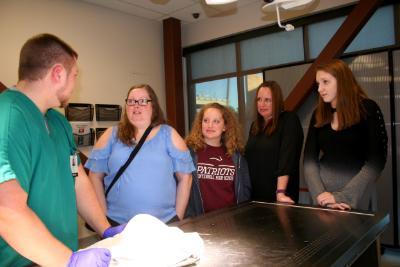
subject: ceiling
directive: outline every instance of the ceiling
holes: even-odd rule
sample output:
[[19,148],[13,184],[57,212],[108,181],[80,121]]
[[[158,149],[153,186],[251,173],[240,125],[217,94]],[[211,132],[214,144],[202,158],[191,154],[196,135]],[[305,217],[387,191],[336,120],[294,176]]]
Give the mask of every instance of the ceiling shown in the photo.
[[[170,17],[174,17],[181,20],[182,24],[190,23],[212,17],[216,17],[228,15],[234,13],[250,4],[259,3],[260,7],[263,3],[263,0],[240,0],[230,4],[220,5],[206,5],[204,0],[79,0],[92,4],[116,10],[140,17],[157,21],[161,21]],[[197,12],[199,15],[197,19],[192,15]]]

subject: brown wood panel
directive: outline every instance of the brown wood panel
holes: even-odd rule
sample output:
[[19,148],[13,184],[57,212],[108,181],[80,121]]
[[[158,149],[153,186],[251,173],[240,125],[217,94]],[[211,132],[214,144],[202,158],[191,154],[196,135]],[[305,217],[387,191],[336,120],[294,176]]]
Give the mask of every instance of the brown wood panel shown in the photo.
[[7,88],[1,81],[0,84],[0,93],[6,89]]
[[360,0],[328,43],[317,58],[291,92],[285,101],[285,108],[288,110],[295,110],[304,102],[314,87],[315,77],[315,69],[319,64],[340,56],[373,14],[383,1],[384,0]]
[[181,27],[180,20],[173,18],[168,18],[163,21],[164,56],[165,85],[167,117],[169,122],[178,132],[181,136],[185,135],[184,111],[183,84],[182,56],[181,35]]

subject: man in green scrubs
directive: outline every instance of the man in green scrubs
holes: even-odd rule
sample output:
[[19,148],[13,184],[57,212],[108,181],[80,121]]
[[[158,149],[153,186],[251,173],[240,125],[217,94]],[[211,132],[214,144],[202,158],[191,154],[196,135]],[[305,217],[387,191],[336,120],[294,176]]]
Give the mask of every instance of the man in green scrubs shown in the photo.
[[78,71],[76,60],[78,55],[70,46],[56,36],[48,34],[42,34],[33,37],[26,42],[21,50],[17,85],[0,94],[0,266],[25,266],[34,263],[45,266],[108,266],[110,259],[110,252],[105,249],[92,249],[74,253],[78,248],[78,213],[101,235],[111,228],[100,207],[91,184],[77,156],[71,127],[66,118],[53,108],[66,106],[73,90]]

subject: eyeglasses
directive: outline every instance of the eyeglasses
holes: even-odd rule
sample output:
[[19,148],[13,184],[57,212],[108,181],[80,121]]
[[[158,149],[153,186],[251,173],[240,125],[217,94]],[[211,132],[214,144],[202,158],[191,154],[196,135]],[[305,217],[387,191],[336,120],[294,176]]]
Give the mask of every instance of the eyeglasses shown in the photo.
[[135,106],[133,105],[138,104],[140,106],[147,106],[149,102],[153,102],[152,101],[151,99],[137,99],[139,100],[131,99],[125,99],[126,104],[129,106]]

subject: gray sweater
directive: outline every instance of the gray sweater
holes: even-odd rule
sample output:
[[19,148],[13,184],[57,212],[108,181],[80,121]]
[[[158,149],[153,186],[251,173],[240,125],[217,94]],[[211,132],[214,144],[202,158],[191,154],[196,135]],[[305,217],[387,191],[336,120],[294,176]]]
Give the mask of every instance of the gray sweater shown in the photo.
[[359,123],[345,129],[338,131],[332,130],[330,123],[319,128],[314,127],[315,123],[315,112],[313,115],[310,124],[304,151],[304,174],[307,185],[312,197],[314,204],[317,204],[317,196],[324,192],[331,192],[334,196],[337,203],[343,202],[348,204],[354,209],[368,210],[372,191],[379,176],[385,165],[387,152],[387,136],[383,117],[379,107],[373,100],[367,99],[362,102],[367,114],[366,118]]

